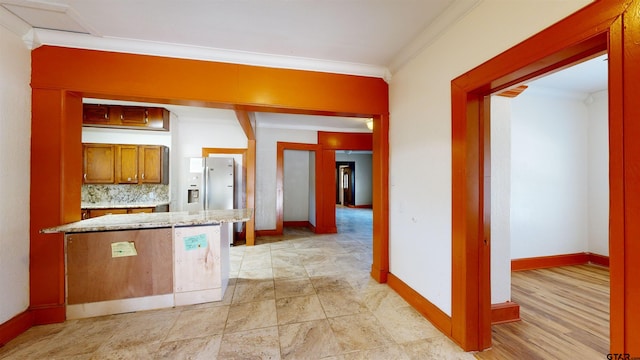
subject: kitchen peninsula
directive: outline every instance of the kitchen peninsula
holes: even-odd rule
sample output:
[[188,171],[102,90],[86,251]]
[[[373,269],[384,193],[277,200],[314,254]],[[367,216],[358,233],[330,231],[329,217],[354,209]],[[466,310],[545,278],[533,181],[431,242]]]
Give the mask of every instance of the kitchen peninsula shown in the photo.
[[232,227],[231,223],[248,221],[252,215],[252,209],[235,209],[185,212],[142,213],[107,215],[45,229],[41,233],[65,233],[66,319],[72,319],[209,302],[221,300],[227,287],[229,275],[229,244],[223,240]]

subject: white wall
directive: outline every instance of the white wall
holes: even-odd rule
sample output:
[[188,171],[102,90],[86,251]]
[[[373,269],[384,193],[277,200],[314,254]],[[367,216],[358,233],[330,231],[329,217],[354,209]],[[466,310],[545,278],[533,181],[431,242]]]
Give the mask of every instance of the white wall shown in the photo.
[[355,161],[355,205],[372,205],[372,154],[365,154],[355,153],[349,154],[338,152],[336,152],[336,161]]
[[390,154],[390,271],[408,285],[447,314],[451,314],[451,94],[450,86],[451,80],[572,13],[590,1],[583,0],[550,1],[528,0],[512,1],[484,0],[464,17],[441,34],[418,55],[394,74],[390,84],[390,130],[389,134]]
[[126,129],[117,129],[89,127],[82,127],[82,143],[97,143],[120,144],[162,145],[169,147],[171,147],[171,133],[164,131],[149,131]]
[[256,185],[255,226],[256,230],[271,230],[276,228],[276,171],[277,149],[277,142],[287,142],[317,144],[317,131],[305,130],[296,130],[262,127],[259,121],[256,130]]
[[29,305],[29,257],[30,239],[29,235],[30,147],[31,123],[30,52],[19,37],[0,25],[0,90],[0,167],[2,171],[0,178],[0,258],[0,291],[2,299],[0,303],[0,324],[25,311]]
[[283,201],[283,221],[309,221],[309,195],[311,191],[309,184],[310,165],[309,160],[309,151],[291,150],[284,150],[284,161],[283,168],[284,172],[283,187],[284,192]]
[[530,88],[512,101],[512,109],[511,218],[511,255],[513,259],[576,253],[587,251],[588,198],[587,193],[588,179],[587,175],[588,157],[587,143],[588,127],[588,112],[582,98],[566,97]]
[[491,96],[491,230],[491,304],[502,303],[511,300],[511,258],[510,254],[511,242],[511,116],[511,99],[499,96]]
[[588,188],[588,252],[609,256],[609,177],[608,104],[608,91],[603,91],[591,95],[591,103],[587,102],[589,113],[589,121],[588,148],[589,153],[588,176],[589,183]]
[[179,116],[171,123],[172,143],[171,161],[172,165],[171,184],[177,184],[177,186],[171,186],[171,209],[182,209],[183,199],[186,193],[181,190],[185,187],[187,168],[187,159],[191,157],[202,157],[202,148],[238,148],[243,149],[247,147],[247,138],[238,121],[234,112],[229,110],[215,109],[210,109],[205,112]]

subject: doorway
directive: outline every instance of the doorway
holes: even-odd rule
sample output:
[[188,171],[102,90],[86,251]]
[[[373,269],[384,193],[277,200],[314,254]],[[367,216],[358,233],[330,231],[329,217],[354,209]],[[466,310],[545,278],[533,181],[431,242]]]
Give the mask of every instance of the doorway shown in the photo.
[[336,204],[339,204],[343,206],[355,206],[355,188],[356,184],[355,177],[355,161],[336,161]]
[[[608,258],[609,174],[607,63],[606,56],[598,56],[565,69],[491,96],[491,293],[492,308],[503,305],[519,306],[520,318],[527,320],[507,326],[493,324],[493,339],[508,337],[523,326],[537,326],[542,331],[531,334],[531,338],[554,337],[560,344],[568,339],[562,334],[555,334],[552,324],[565,320],[544,321],[544,311],[553,311],[555,302],[547,302],[542,294],[556,282],[587,281],[593,273],[585,263],[598,263],[596,259]],[[578,320],[593,327],[600,334],[608,334],[608,294],[592,294],[589,301],[577,302],[582,295],[573,287],[565,286],[564,292],[572,295],[561,301],[567,305],[574,302],[574,308],[592,305],[592,312]],[[572,344],[586,352],[608,349],[608,337],[593,335],[586,343],[577,338]],[[522,282],[535,276],[540,279],[541,288],[534,293],[528,293]],[[608,268],[595,271],[594,281],[602,281],[603,274],[608,275]],[[492,323],[517,320],[517,313],[511,318],[493,318]],[[498,340],[489,354],[499,352],[503,346]],[[581,266],[576,270],[566,269],[568,265]]]
[[639,181],[628,181],[628,174],[638,160],[638,144],[629,142],[640,130],[635,120],[638,110],[631,105],[640,85],[632,81],[623,81],[638,75],[639,69],[633,66],[640,55],[640,48],[631,44],[637,27],[629,25],[637,21],[638,2],[622,3],[598,1],[571,16],[457,78],[452,81],[452,250],[452,297],[457,300],[453,302],[451,314],[452,336],[466,350],[485,349],[491,346],[490,277],[490,185],[490,176],[484,172],[491,168],[486,154],[489,143],[488,105],[485,101],[485,96],[531,79],[553,70],[563,68],[604,51],[608,53],[610,103],[609,107],[610,215],[609,242],[611,281],[611,351],[621,353],[632,353],[640,351],[640,343],[629,340],[631,335],[640,332],[640,314],[636,310],[640,301],[635,287],[629,285],[637,266],[632,260],[636,258],[636,244],[631,241],[640,230],[627,220],[636,213],[632,209],[638,201]]

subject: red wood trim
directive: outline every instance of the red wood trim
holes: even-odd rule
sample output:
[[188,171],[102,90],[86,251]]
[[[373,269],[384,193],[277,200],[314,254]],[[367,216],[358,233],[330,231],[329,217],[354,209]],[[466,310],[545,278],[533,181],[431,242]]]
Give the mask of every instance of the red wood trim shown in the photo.
[[[371,276],[378,282],[383,283],[387,281],[387,275],[389,271],[389,141],[388,137],[389,129],[389,116],[388,113],[373,118],[372,190],[373,215],[373,239]],[[332,180],[333,198],[332,202],[335,202],[335,177],[332,176]]]
[[372,133],[351,133],[329,132],[318,131],[318,143],[323,145],[324,149],[337,150],[367,150],[371,151],[373,148],[373,137]]
[[491,307],[491,325],[520,321],[520,306],[514,302],[509,301],[504,303],[492,304]]
[[[637,121],[640,117],[640,108],[632,102],[637,101],[640,90],[640,84],[637,80],[640,76],[640,45],[640,0],[633,0],[623,15],[622,37],[612,38],[620,34],[612,34],[611,41],[622,41],[622,54],[615,54],[621,58],[613,62],[622,65],[623,79],[614,79],[614,84],[622,86],[623,135],[622,144],[623,150],[622,159],[624,166],[623,180],[624,184],[624,213],[623,217],[624,231],[622,239],[612,239],[610,234],[610,256],[612,264],[618,265],[618,262],[623,262],[624,273],[614,273],[621,276],[611,282],[611,297],[624,297],[624,303],[623,308],[617,309],[612,308],[612,312],[619,312],[623,321],[611,324],[612,328],[617,327],[624,335],[624,345],[615,349],[612,338],[612,352],[618,352],[629,353],[632,358],[640,357],[640,291],[638,275],[640,271],[640,224],[637,220],[640,216],[640,144],[637,140],[640,136],[640,125]],[[613,118],[610,113],[609,122]]]
[[367,209],[372,209],[373,207],[373,205],[369,204],[365,205],[347,205],[348,208],[352,208]]
[[267,236],[277,236],[282,235],[282,234],[281,230],[279,233],[277,229],[269,229],[267,230],[255,230],[255,233],[256,237]]
[[[276,230],[280,236],[283,233],[284,219],[284,150],[296,150],[313,151],[316,155],[316,215],[322,212],[325,198],[323,198],[322,186],[318,185],[322,183],[317,179],[321,179],[322,171],[319,172],[319,155],[317,155],[323,151],[321,145],[315,144],[296,143],[284,142],[277,142],[277,148],[276,171]],[[321,227],[324,221],[322,217],[317,216],[316,221],[317,226]]]
[[248,140],[247,148],[246,165],[246,207],[254,210],[251,219],[245,223],[246,235],[246,246],[253,246],[255,243],[255,224],[256,212],[255,208],[256,176],[256,140]]
[[0,324],[0,347],[1,347],[27,330],[34,325],[33,313],[27,310],[17,315],[3,324]]
[[594,264],[606,267],[609,267],[610,264],[608,256],[601,255],[593,253],[587,253],[588,255],[588,262]]
[[310,227],[311,225],[312,224],[308,221],[284,221],[283,225],[286,227]]
[[387,284],[412,306],[415,309],[419,312],[444,334],[451,337],[451,321],[450,317],[424,297],[414,290],[401,280],[391,273],[387,273]]
[[[487,225],[479,222],[491,219],[484,210],[485,178],[478,168],[485,165],[482,143],[484,135],[477,127],[482,126],[484,114],[478,104],[478,98],[523,82],[552,70],[568,66],[583,59],[595,56],[607,50],[609,42],[610,75],[610,122],[614,131],[610,135],[610,161],[611,223],[610,242],[612,263],[619,267],[612,271],[611,342],[612,353],[625,353],[633,349],[640,354],[640,339],[625,335],[640,333],[640,312],[634,310],[640,306],[640,288],[627,289],[624,278],[640,271],[640,251],[628,251],[624,237],[637,230],[628,230],[629,223],[623,220],[640,217],[635,211],[640,200],[636,170],[640,157],[640,150],[633,148],[633,139],[640,136],[640,124],[634,120],[640,117],[640,109],[634,106],[634,94],[640,93],[640,84],[622,78],[638,78],[640,70],[632,65],[640,62],[640,47],[634,45],[640,30],[640,0],[600,0],[592,3],[581,10],[453,80],[452,85],[452,312],[451,318],[453,338],[467,351],[485,349],[491,333],[490,326],[482,321],[491,310],[481,299],[490,291],[489,279],[478,279],[476,275],[479,271],[486,278],[487,259],[484,252],[478,250],[489,236]],[[630,131],[629,141],[622,141],[623,130],[620,120],[625,121],[624,132]],[[640,223],[638,227],[636,238],[640,237]],[[629,184],[633,184],[633,191],[628,192]],[[624,22],[617,20],[624,15]],[[632,246],[640,246],[637,241]]]
[[48,305],[35,307],[31,306],[29,310],[33,317],[34,325],[43,325],[47,324],[64,322],[66,319],[66,309],[65,305]]
[[252,126],[248,112],[243,110],[235,110],[236,116],[248,140],[256,140],[254,130]]
[[511,271],[519,271],[537,269],[553,267],[585,264],[589,262],[589,255],[586,253],[576,253],[574,254],[568,254],[549,256],[527,258],[515,259],[511,260]]
[[[631,26],[624,22],[621,16],[610,28],[608,61],[609,67],[609,192],[609,257],[614,260],[610,266],[610,353],[625,353],[626,343],[625,336],[626,308],[627,304],[625,300],[625,270],[627,266],[626,262],[625,235],[625,160],[624,141],[625,137],[624,118],[624,105],[630,95],[625,95],[623,80],[625,76],[624,64],[627,60],[624,55],[625,49],[623,42],[624,27]],[[632,258],[639,262],[637,255]],[[637,329],[636,334],[640,333]]]
[[320,113],[334,115],[369,117],[375,114],[388,113],[388,84],[380,78],[288,69],[280,69],[247,65],[91,50],[59,47],[44,45],[32,51],[32,88],[48,88],[55,87],[75,91],[89,97],[106,98],[194,106],[215,107],[233,109],[306,113]]

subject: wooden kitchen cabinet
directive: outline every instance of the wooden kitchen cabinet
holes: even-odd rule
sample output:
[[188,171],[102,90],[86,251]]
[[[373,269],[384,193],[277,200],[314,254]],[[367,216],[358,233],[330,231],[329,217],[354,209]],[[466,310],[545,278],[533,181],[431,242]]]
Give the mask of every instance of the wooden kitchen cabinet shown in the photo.
[[95,124],[104,125],[108,124],[110,120],[109,111],[109,107],[105,105],[93,104],[84,104],[83,109],[83,123],[88,124]]
[[83,144],[83,182],[86,184],[111,184],[115,182],[114,151],[114,145],[110,144]]
[[138,145],[116,145],[115,172],[116,182],[120,184],[137,184],[139,176],[138,165]]
[[169,131],[169,120],[170,116],[169,111],[163,108],[155,107],[90,104],[83,104],[83,125],[87,126],[102,127],[124,128],[146,130],[154,130]]
[[150,145],[138,146],[138,151],[139,157],[138,162],[140,183],[168,184],[168,148],[164,146]]
[[84,152],[84,184],[168,184],[169,174],[169,150],[166,146],[156,145],[133,145],[111,144],[83,144]]
[[113,208],[111,209],[91,209],[87,210],[88,214],[87,213],[87,218],[92,218],[105,215],[116,214],[124,214],[128,213],[127,209],[125,208]]
[[117,208],[95,209],[82,209],[82,220],[87,219],[105,215],[118,214],[146,213],[150,213],[154,212],[154,207],[145,207],[141,208]]

